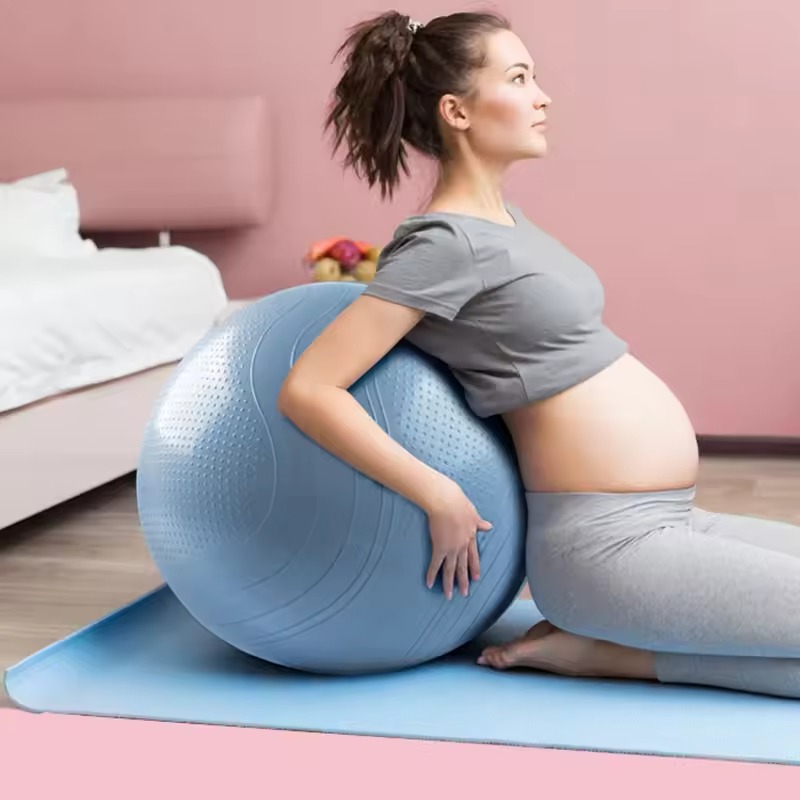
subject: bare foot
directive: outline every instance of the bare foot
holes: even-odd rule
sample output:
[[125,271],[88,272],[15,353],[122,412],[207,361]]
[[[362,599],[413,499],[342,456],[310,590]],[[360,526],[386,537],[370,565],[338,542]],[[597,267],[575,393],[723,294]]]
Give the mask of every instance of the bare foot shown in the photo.
[[604,641],[587,638],[566,632],[543,620],[532,628],[522,637],[504,645],[486,648],[478,659],[478,664],[490,666],[499,670],[514,668],[527,668],[576,677],[612,677],[642,679],[655,679],[651,653]]

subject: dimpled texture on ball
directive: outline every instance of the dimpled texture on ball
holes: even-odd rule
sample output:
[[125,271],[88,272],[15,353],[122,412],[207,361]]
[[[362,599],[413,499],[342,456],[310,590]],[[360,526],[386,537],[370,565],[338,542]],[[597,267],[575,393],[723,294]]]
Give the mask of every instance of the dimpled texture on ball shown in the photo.
[[236,648],[276,664],[315,672],[358,673],[396,669],[420,664],[453,651],[491,626],[515,599],[524,581],[525,499],[509,437],[499,420],[480,420],[467,408],[462,390],[445,366],[403,341],[350,388],[350,393],[380,427],[418,458],[457,481],[494,529],[478,536],[483,577],[471,586],[470,595],[446,600],[439,584],[429,591],[424,582],[431,551],[426,515],[415,505],[357,471],[309,439],[277,410],[277,396],[287,371],[318,334],[364,290],[354,284],[311,284],[281,291],[253,303],[210,332],[181,363],[162,392],[144,437],[137,480],[141,524],[152,556],[171,590],[202,625]]

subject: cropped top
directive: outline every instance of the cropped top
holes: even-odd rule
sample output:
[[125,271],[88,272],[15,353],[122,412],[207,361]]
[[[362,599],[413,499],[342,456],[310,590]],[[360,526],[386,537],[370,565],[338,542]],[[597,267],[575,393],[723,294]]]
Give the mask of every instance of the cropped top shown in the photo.
[[595,272],[556,240],[530,222],[517,207],[507,207],[516,225],[506,225],[478,217],[438,211],[409,217],[398,226],[392,240],[381,252],[375,276],[362,293],[424,311],[424,317],[405,337],[410,343],[446,364],[464,390],[466,402],[476,415],[486,418],[553,396],[597,373],[627,352],[627,344],[603,323],[605,292]]

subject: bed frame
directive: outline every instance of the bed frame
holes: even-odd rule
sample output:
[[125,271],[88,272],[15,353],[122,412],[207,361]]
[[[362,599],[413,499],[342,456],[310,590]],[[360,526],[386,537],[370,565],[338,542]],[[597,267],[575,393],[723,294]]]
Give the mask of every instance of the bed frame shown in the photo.
[[[64,166],[78,191],[83,229],[89,234],[130,231],[159,233],[161,244],[168,244],[170,231],[236,229],[264,223],[269,203],[268,132],[265,104],[261,97],[225,98],[151,98],[0,102],[0,181],[6,181]],[[135,470],[144,429],[162,386],[177,364],[171,363],[102,384],[64,393],[0,414],[0,530]],[[223,318],[247,302],[231,301]]]

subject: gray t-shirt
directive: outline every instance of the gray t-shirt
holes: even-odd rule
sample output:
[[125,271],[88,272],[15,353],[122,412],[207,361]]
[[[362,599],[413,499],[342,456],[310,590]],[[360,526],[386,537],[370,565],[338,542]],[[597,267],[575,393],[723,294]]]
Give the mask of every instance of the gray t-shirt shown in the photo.
[[557,241],[529,221],[515,206],[507,207],[516,224],[505,225],[477,217],[440,211],[404,219],[380,257],[376,274],[363,293],[427,312],[405,339],[446,364],[463,387],[468,406],[481,418],[499,414],[557,394],[597,373],[627,352],[627,344],[603,324],[605,292],[595,272]]

